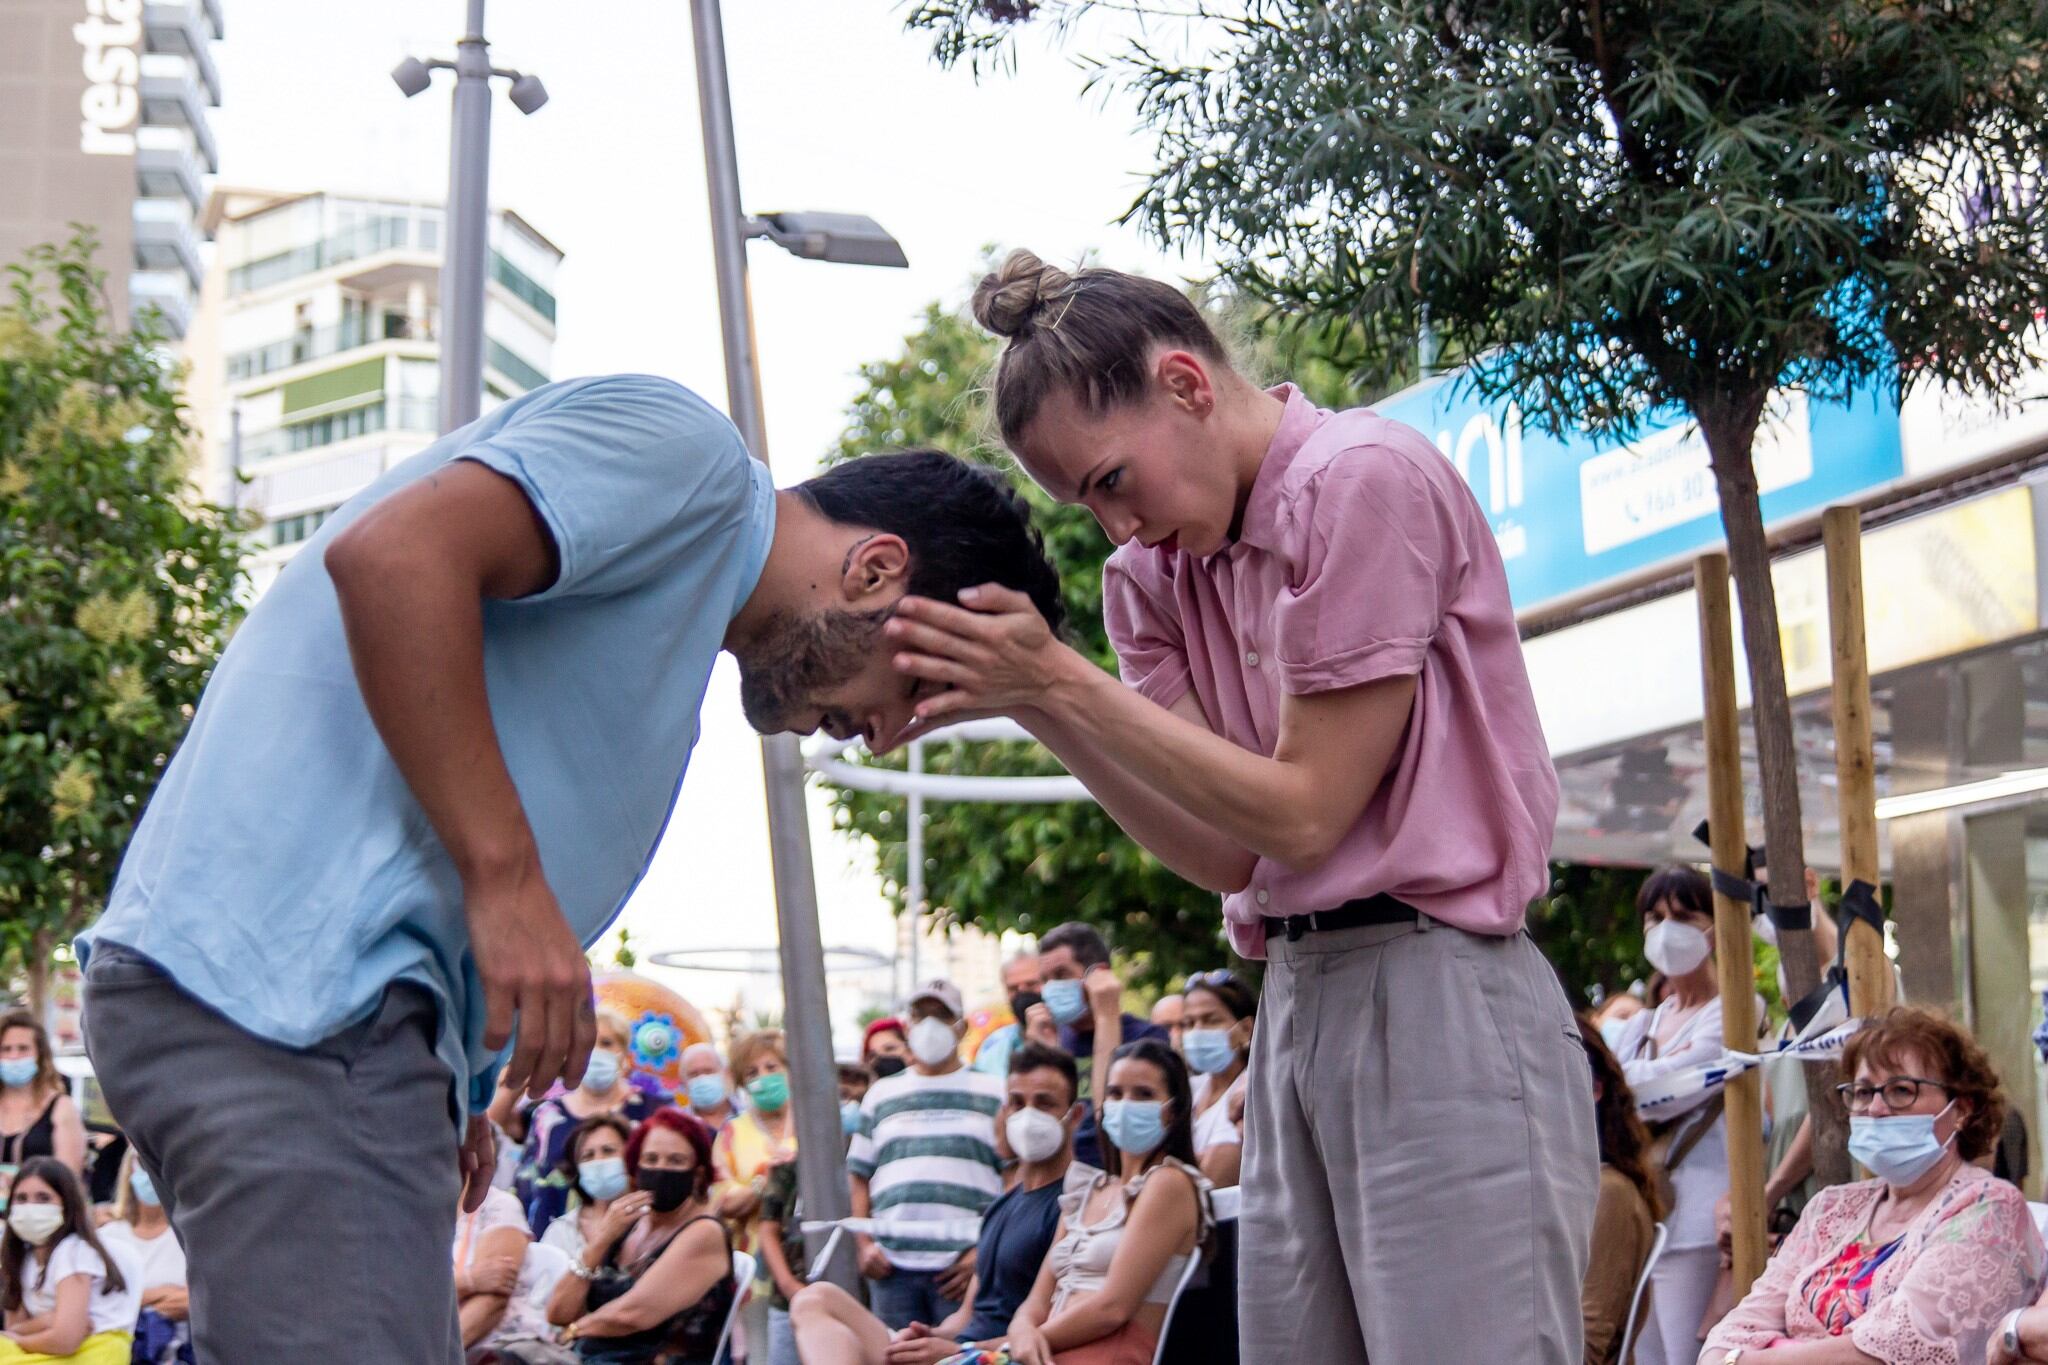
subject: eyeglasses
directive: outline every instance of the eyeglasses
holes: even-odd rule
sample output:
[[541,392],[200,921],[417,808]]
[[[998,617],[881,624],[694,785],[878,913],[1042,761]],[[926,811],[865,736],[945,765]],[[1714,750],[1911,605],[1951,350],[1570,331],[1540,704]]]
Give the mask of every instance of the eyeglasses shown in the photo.
[[1184,990],[1188,990],[1219,986],[1242,986],[1241,979],[1228,969],[1216,969],[1214,970],[1194,973],[1186,978]]
[[1898,1076],[1876,1086],[1862,1083],[1836,1085],[1835,1090],[1852,1114],[1866,1114],[1877,1097],[1882,1096],[1888,1110],[1895,1112],[1908,1110],[1917,1102],[1922,1086],[1930,1086],[1947,1093],[1952,1093],[1951,1087],[1940,1081],[1922,1077]]

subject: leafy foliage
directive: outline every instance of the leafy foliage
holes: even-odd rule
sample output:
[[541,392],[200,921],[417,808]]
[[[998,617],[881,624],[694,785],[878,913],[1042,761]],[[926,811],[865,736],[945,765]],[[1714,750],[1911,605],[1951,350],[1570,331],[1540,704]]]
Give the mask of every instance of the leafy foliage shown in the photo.
[[78,930],[103,901],[144,801],[188,724],[206,679],[237,618],[242,544],[233,514],[198,501],[187,478],[190,430],[179,407],[179,379],[148,317],[126,334],[111,329],[90,234],[82,230],[67,245],[39,247],[12,270],[13,303],[0,309],[0,953],[36,983],[54,946]]

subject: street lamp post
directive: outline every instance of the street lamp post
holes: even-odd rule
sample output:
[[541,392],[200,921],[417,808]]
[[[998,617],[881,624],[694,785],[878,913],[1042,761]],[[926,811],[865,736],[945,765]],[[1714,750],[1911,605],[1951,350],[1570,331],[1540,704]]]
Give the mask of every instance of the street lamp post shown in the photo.
[[452,70],[456,74],[452,114],[449,183],[439,295],[441,307],[439,429],[444,434],[476,420],[480,412],[483,383],[483,302],[486,271],[491,102],[490,82],[493,75],[511,80],[510,98],[521,113],[533,114],[547,102],[548,95],[537,75],[491,66],[483,30],[484,0],[467,0],[467,23],[455,60],[404,58],[392,72],[393,80],[409,99],[430,87],[432,70]]
[[[805,806],[803,756],[796,736],[784,732],[761,740],[777,914],[785,1020],[798,1142],[798,1177],[807,1223],[832,1223],[850,1214],[814,875]],[[749,217],[741,203],[719,0],[692,0],[693,32],[729,402],[732,419],[754,457],[769,463],[745,255],[746,240],[763,236],[804,259],[902,267],[907,264],[900,246],[874,221],[854,214],[790,213]],[[849,1291],[855,1289],[852,1262],[843,1249],[826,1269],[826,1277]],[[807,1236],[810,1260],[821,1251],[825,1233]]]

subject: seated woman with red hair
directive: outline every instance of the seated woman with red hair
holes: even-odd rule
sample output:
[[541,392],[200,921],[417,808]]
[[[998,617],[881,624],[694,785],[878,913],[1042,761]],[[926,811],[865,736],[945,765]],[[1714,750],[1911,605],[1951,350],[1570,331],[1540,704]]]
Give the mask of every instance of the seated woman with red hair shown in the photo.
[[2042,1281],[2044,1250],[2020,1190],[1972,1164],[1992,1150],[2001,1132],[2005,1106],[1996,1075],[1983,1051],[1959,1026],[1929,1010],[1901,1007],[1874,1018],[1850,1038],[1841,1061],[1841,1086],[1851,1117],[1850,1151],[1877,1178],[1824,1189],[1811,1203],[1746,1298],[1708,1336],[1701,1365],[1977,1365],[2007,1314],[2032,1300]]
[[617,1365],[710,1365],[736,1292],[730,1241],[722,1223],[710,1210],[712,1133],[699,1119],[672,1108],[657,1111],[635,1128],[623,1154],[634,1188],[612,1200],[580,1258],[557,1283],[547,1310],[550,1321],[564,1327],[580,1361]]

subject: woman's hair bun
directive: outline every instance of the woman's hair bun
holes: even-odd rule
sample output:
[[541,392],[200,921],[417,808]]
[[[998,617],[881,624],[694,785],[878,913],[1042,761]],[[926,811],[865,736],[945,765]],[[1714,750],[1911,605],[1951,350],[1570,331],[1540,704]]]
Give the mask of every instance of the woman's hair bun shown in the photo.
[[983,278],[975,290],[972,305],[975,318],[987,331],[1007,338],[1022,339],[1034,333],[1045,307],[1062,296],[1074,285],[1070,273],[1050,265],[1025,248],[1012,251],[994,271]]

